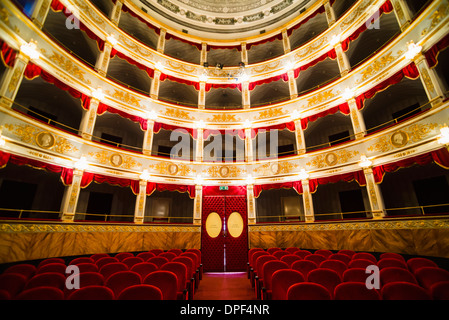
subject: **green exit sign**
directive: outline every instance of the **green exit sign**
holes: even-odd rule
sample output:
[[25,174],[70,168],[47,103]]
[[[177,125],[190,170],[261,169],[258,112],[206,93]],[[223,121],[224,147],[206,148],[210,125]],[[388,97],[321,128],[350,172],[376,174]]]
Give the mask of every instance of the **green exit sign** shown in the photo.
[[220,191],[224,191],[228,190],[228,186],[220,186],[219,189]]

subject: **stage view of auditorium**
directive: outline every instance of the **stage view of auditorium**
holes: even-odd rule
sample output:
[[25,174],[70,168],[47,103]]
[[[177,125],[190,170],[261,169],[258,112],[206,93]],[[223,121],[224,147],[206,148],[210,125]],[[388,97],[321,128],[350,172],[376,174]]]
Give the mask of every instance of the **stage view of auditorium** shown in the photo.
[[0,275],[0,300],[232,300],[262,302],[285,300],[449,300],[449,0],[40,0],[0,0]]

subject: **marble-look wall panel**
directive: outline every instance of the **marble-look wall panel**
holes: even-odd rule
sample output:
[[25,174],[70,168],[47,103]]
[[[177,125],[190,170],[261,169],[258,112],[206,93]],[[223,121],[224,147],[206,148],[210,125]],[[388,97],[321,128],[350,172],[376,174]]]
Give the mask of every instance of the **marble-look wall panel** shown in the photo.
[[192,248],[200,248],[201,239],[199,227],[180,227],[160,226],[156,227],[148,226],[132,226],[128,227],[114,226],[50,225],[14,224],[0,224],[0,263],[4,263],[57,257],[85,255],[97,253],[111,253],[144,251],[156,248],[167,250],[171,248],[187,249]]

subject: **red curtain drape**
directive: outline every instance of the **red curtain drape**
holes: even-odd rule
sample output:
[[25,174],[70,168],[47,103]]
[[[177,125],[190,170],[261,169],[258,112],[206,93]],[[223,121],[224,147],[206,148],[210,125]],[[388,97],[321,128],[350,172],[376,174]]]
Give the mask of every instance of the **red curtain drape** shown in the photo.
[[188,44],[194,46],[200,51],[202,50],[202,45],[201,43],[197,43],[186,40],[182,38],[181,38],[169,33],[166,33],[165,39],[167,40],[172,39],[180,41]]
[[142,64],[129,57],[113,48],[111,51],[110,57],[112,58],[116,55],[120,58],[125,60],[129,63],[134,65],[140,69],[145,71],[151,79],[152,78],[154,77],[154,69],[153,69]]
[[302,182],[300,181],[295,181],[291,182],[279,183],[270,184],[254,185],[253,190],[254,195],[256,198],[260,196],[261,192],[264,190],[278,189],[282,188],[287,189],[295,189],[295,190],[298,194],[302,194],[303,193]]
[[391,86],[396,84],[402,81],[404,77],[406,77],[413,80],[419,78],[419,71],[414,62],[405,67],[394,75],[372,88],[360,95],[355,98],[358,110],[361,110],[364,106],[364,101],[373,97],[379,92],[384,90]]
[[321,14],[325,12],[325,6],[323,5],[305,19],[301,21],[297,24],[291,28],[287,30],[287,33],[289,37],[293,32],[293,31],[297,29],[308,21],[316,16],[316,15]]
[[148,181],[147,183],[146,192],[147,195],[151,195],[154,191],[169,191],[174,192],[174,191],[182,193],[186,192],[188,193],[190,198],[195,198],[196,188],[195,190],[195,185],[184,185],[170,184],[156,183]]
[[296,130],[294,121],[290,121],[292,122],[288,122],[270,126],[264,127],[255,128],[251,129],[251,138],[255,138],[259,132],[264,130],[268,132],[268,131],[273,130],[282,130],[286,129],[292,132]]
[[148,126],[147,123],[148,123],[147,119],[137,116],[130,114],[107,105],[101,102],[100,102],[98,106],[97,112],[98,116],[103,114],[107,111],[111,113],[117,114],[124,118],[126,118],[134,122],[140,123],[139,124],[142,130],[146,131]]
[[158,122],[154,122],[153,131],[155,134],[159,133],[161,129],[173,131],[176,130],[184,130],[189,134],[195,139],[196,139],[197,135],[197,130],[190,128],[181,127]]
[[350,115],[350,110],[349,106],[347,102],[346,102],[339,105],[311,116],[304,118],[301,119],[301,126],[303,130],[306,130],[308,126],[308,123],[311,122],[315,121],[319,118],[334,114],[338,112],[339,111],[344,114],[346,115]]
[[211,88],[228,88],[233,89],[237,88],[238,90],[242,91],[242,87],[241,83],[222,84],[214,83],[206,83],[205,90],[206,92],[210,91]]
[[139,180],[135,180],[131,179],[114,177],[105,175],[88,172],[85,171],[81,180],[81,188],[85,188],[89,186],[93,182],[100,183],[98,184],[106,183],[117,186],[124,187],[131,187],[133,193],[137,195],[139,192],[140,187]]
[[200,86],[199,82],[192,81],[175,77],[170,75],[168,75],[161,73],[159,81],[163,81],[167,79],[169,79],[168,80],[192,86],[197,90],[201,89],[200,88],[199,86]]
[[358,170],[360,171],[351,172],[327,177],[312,179],[309,180],[309,187],[311,192],[315,192],[318,186],[318,185],[322,185],[332,183],[336,183],[341,181],[348,182],[355,181],[361,186],[365,186],[366,184],[366,179],[363,170]]
[[382,183],[385,173],[394,172],[402,168],[407,168],[416,165],[424,166],[433,162],[446,169],[449,169],[449,153],[446,147],[438,150],[427,153],[395,162],[379,166],[373,167],[373,173],[376,183]]
[[246,45],[246,49],[248,50],[253,46],[263,44],[269,42],[271,42],[277,40],[282,40],[283,36],[282,37],[282,33],[280,33],[272,37],[255,42],[251,43],[247,43]]
[[424,53],[425,56],[427,61],[430,68],[432,68],[436,66],[438,62],[437,58],[439,53],[444,50],[449,46],[449,34],[445,36],[428,50]]
[[247,187],[245,186],[228,186],[228,190],[220,190],[220,186],[203,186],[202,190],[203,196],[216,196],[237,195],[242,195],[246,196],[247,192]]
[[264,79],[256,81],[249,83],[248,88],[250,91],[254,89],[256,86],[273,82],[273,81],[277,81],[281,79],[284,81],[288,81],[288,73],[284,73],[284,74],[279,75]]
[[24,76],[29,80],[31,80],[38,76],[39,76],[45,81],[50,83],[54,85],[60,89],[68,92],[75,98],[80,99],[82,103],[81,104],[84,109],[88,110],[90,106],[90,102],[91,98],[75,89],[67,85],[49,73],[44,70],[40,67],[36,65],[31,62],[29,62],[24,72]]
[[151,24],[147,21],[134,12],[130,9],[124,4],[122,6],[122,11],[128,13],[132,16],[138,19],[142,22],[146,24],[149,28],[154,30],[158,36],[160,33],[160,29],[157,27]]
[[236,50],[241,51],[241,45],[227,46],[211,45],[207,45],[207,51],[211,50],[222,49],[238,49]]
[[[346,39],[345,40],[341,42],[342,48],[344,52],[348,50],[350,42],[351,42],[357,39],[360,35],[362,33],[367,30],[367,24],[366,22],[361,26],[352,34]],[[392,12],[394,8],[393,7],[390,1],[391,0],[387,0],[379,9],[379,14],[378,19],[384,13],[388,13]],[[375,14],[366,21],[375,21],[373,20],[376,15],[377,14]]]
[[209,129],[205,129],[203,132],[203,139],[207,139],[209,136],[214,135],[221,135],[228,134],[232,136],[237,136],[242,139],[245,139],[245,130],[241,129],[237,130],[227,130]]
[[1,57],[5,66],[12,67],[14,66],[16,55],[16,51],[10,47],[7,43],[1,40],[0,41]]
[[324,54],[318,58],[313,61],[294,70],[294,76],[296,79],[299,75],[301,71],[305,71],[306,70],[310,67],[312,67],[319,63],[319,62],[323,61],[329,57],[330,58],[334,60],[337,57],[335,49],[331,49],[330,51]]
[[[96,41],[99,49],[101,51],[105,50],[104,49],[104,45],[105,41],[98,36],[80,21],[78,19],[79,23],[80,30],[84,31],[88,37]],[[69,17],[73,14],[67,10],[66,9],[64,5],[58,0],[52,0],[51,7],[53,11],[58,12],[62,12],[68,17]]]

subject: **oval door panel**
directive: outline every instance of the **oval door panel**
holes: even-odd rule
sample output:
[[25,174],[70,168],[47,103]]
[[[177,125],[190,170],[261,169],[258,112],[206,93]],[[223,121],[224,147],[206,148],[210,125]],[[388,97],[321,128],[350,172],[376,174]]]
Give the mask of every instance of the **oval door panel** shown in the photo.
[[239,237],[242,233],[244,228],[244,222],[242,216],[237,212],[232,212],[228,219],[227,227],[230,235],[235,238]]
[[208,235],[212,238],[216,238],[220,233],[222,228],[222,222],[220,217],[217,212],[213,212],[208,215],[208,216],[206,220],[206,231]]

